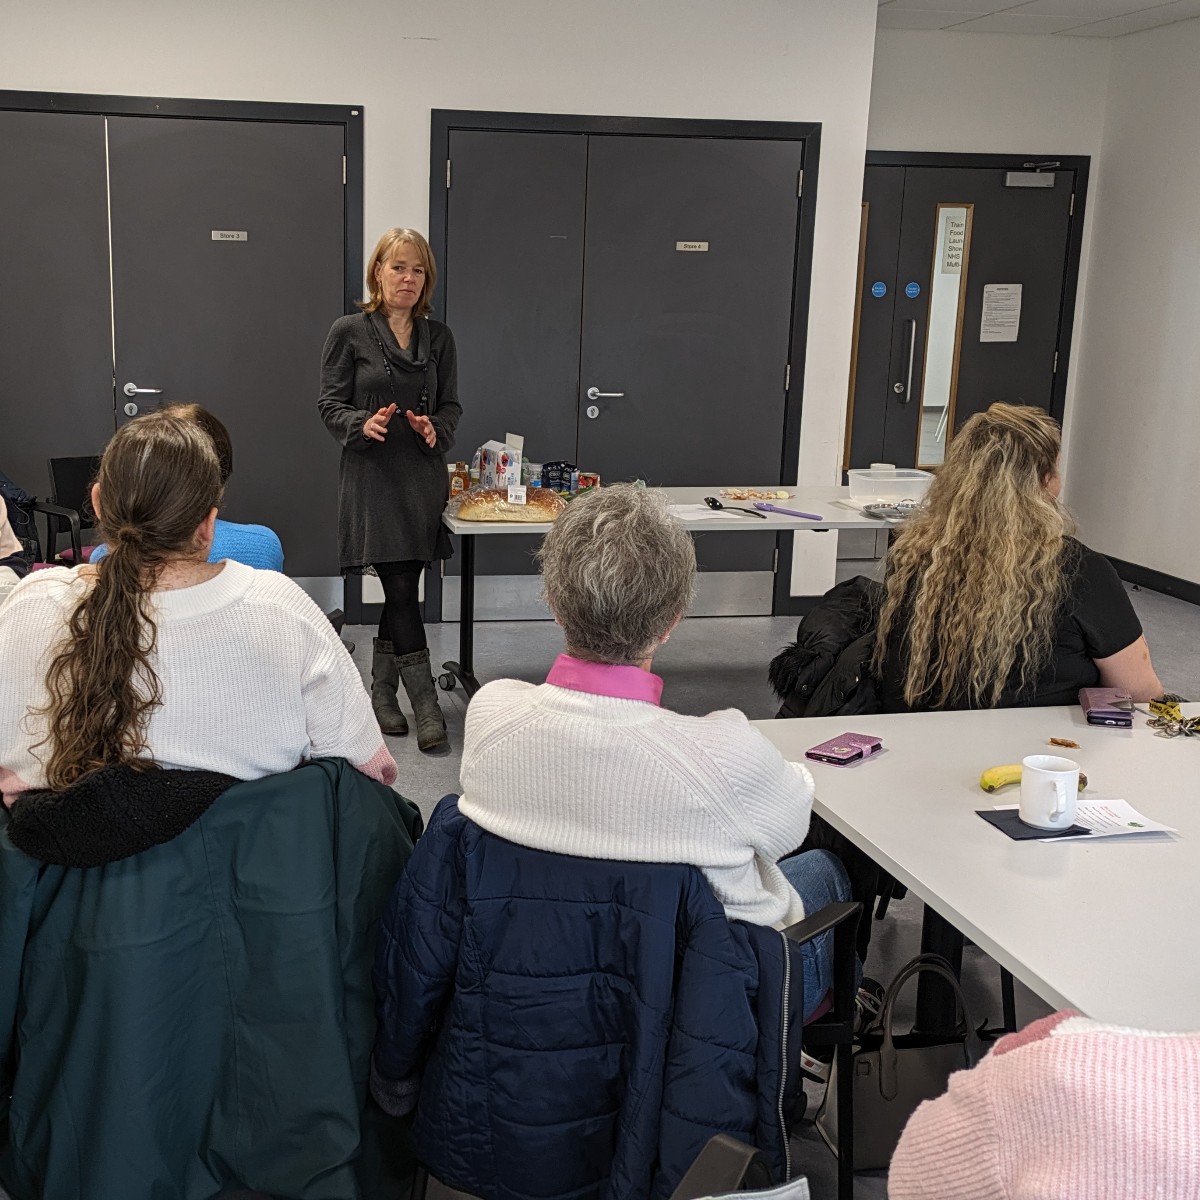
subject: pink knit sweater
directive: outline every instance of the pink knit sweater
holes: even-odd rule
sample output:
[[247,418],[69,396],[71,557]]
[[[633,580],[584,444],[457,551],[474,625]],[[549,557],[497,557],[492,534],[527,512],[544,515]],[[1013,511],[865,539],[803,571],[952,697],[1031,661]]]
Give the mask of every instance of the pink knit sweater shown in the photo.
[[945,1095],[921,1105],[908,1124],[890,1165],[888,1200],[1200,1200],[1200,1034],[1162,1034],[1103,1025],[1069,1011],[1057,1013],[1001,1040],[975,1069],[954,1074]]

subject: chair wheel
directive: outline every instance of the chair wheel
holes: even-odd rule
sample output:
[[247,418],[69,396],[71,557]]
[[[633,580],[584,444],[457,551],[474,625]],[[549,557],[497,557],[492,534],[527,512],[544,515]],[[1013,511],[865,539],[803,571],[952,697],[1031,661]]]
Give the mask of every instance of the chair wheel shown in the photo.
[[456,686],[456,680],[454,676],[448,672],[441,674],[438,678],[438,683],[441,689],[445,691],[452,691]]

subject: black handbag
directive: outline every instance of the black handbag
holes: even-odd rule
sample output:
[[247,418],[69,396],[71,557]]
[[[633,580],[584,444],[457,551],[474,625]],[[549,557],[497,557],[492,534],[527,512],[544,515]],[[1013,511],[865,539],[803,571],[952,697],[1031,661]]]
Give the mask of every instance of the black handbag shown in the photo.
[[[926,954],[915,957],[898,972],[886,991],[879,1018],[861,1035],[852,1059],[852,1078],[843,1084],[838,1079],[835,1059],[826,1093],[816,1117],[817,1131],[836,1154],[838,1144],[836,1095],[838,1085],[853,1088],[854,1135],[854,1170],[880,1169],[887,1167],[905,1124],[920,1103],[944,1093],[951,1073],[974,1066],[983,1055],[983,1047],[958,981],[947,961],[939,955]],[[896,1036],[892,1029],[893,1011],[898,996],[905,984],[926,970],[944,978],[956,994],[961,1020],[948,1035],[910,1033]]]

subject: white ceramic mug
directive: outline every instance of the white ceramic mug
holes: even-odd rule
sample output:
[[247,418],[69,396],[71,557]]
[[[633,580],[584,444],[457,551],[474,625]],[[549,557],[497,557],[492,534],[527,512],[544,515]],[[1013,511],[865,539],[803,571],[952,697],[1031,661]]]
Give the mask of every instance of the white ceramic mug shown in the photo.
[[1077,811],[1078,787],[1080,768],[1077,762],[1058,756],[1039,754],[1026,757],[1022,760],[1022,770],[1019,815],[1022,821],[1032,826],[1052,831],[1065,829],[1074,824]]

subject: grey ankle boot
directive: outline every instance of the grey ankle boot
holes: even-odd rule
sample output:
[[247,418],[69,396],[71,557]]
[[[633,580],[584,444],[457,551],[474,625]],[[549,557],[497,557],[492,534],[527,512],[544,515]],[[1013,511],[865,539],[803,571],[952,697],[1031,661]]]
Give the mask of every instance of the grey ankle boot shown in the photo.
[[414,711],[419,749],[424,752],[438,754],[448,752],[450,747],[445,724],[438,702],[435,685],[430,669],[430,658],[428,648],[400,656],[395,660],[399,668],[400,676]]
[[375,637],[373,644],[371,702],[382,733],[397,736],[408,734],[408,722],[398,704],[397,691],[399,684],[399,671],[391,642]]

